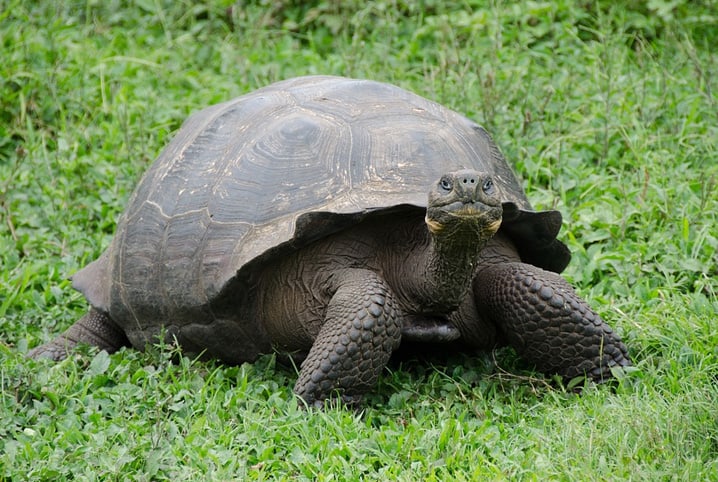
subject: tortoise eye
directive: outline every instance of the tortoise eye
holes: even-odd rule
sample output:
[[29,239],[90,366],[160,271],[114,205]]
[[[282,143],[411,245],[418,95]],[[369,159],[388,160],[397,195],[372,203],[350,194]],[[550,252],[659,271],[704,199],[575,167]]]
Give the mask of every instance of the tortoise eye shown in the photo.
[[488,194],[492,192],[494,187],[493,179],[489,179],[484,182],[484,183],[482,187],[483,191]]
[[453,188],[453,184],[449,178],[443,177],[439,182],[440,187],[444,190],[449,191]]

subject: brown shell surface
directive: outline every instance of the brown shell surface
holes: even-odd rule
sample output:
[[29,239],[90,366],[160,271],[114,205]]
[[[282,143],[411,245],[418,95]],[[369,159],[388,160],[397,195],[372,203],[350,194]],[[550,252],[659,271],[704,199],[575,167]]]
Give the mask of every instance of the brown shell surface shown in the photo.
[[372,212],[407,205],[425,207],[430,186],[445,172],[466,168],[492,172],[499,192],[519,218],[532,209],[519,183],[485,130],[461,115],[424,98],[386,83],[313,75],[277,83],[224,103],[212,106],[190,116],[139,183],[118,223],[116,237],[103,255],[74,276],[74,283],[94,306],[109,311],[115,319],[134,320],[138,327],[162,319],[180,323],[199,314],[211,317],[211,303],[245,266],[334,232]]

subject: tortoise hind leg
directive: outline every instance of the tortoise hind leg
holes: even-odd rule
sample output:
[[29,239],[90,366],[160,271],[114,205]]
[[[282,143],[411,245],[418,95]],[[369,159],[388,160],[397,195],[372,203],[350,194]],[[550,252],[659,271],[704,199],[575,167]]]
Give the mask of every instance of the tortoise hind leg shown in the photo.
[[97,347],[110,353],[117,351],[121,347],[130,345],[129,341],[122,330],[110,319],[108,315],[91,307],[89,312],[56,338],[47,343],[29,351],[27,356],[34,359],[47,358],[57,361],[66,358],[71,350],[81,343],[85,343]]
[[631,364],[625,345],[607,324],[578,296],[570,285],[557,274],[523,263],[507,263],[491,266],[481,271],[475,279],[474,292],[480,313],[486,313],[504,335],[509,344],[525,359],[544,372],[558,374],[567,378],[586,376],[598,381],[611,377],[611,368],[617,366],[627,366]]

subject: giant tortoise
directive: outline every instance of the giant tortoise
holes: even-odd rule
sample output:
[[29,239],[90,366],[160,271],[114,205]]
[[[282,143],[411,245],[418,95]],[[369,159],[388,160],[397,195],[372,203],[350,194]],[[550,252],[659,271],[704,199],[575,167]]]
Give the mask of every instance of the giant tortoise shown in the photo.
[[309,76],[282,81],[192,115],[142,178],[118,223],[115,238],[100,257],[73,276],[73,286],[85,295],[91,310],[56,339],[31,351],[29,356],[62,359],[77,343],[88,343],[112,353],[125,345],[141,349],[161,339],[179,344],[184,351],[235,363],[255,360],[261,353],[287,353],[302,362],[294,392],[312,406],[334,397],[354,403],[374,385],[399,343],[457,342],[471,351],[509,345],[539,370],[569,378],[583,376],[599,381],[611,376],[613,368],[631,364],[625,346],[608,325],[558,275],[571,259],[567,247],[556,238],[562,220],[558,211],[534,211],[500,151],[483,128],[454,111],[390,84],[328,76]]

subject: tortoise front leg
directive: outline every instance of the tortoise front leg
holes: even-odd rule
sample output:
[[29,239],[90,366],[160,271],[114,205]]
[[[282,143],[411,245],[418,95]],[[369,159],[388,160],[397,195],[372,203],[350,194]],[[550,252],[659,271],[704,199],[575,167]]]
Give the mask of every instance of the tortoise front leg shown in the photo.
[[486,313],[513,348],[525,359],[544,372],[558,374],[567,378],[586,376],[598,381],[611,377],[611,368],[617,366],[627,366],[631,364],[625,345],[608,325],[578,296],[570,285],[559,275],[524,263],[505,263],[488,267],[478,274],[474,282],[474,293],[479,313]]
[[34,359],[47,358],[57,361],[66,358],[71,350],[75,348],[78,344],[83,343],[95,346],[110,353],[117,351],[121,347],[130,345],[129,341],[122,330],[104,312],[91,308],[89,312],[56,338],[47,343],[35,348],[28,352],[27,356]]
[[327,307],[325,321],[302,366],[293,391],[308,404],[321,407],[326,399],[338,395],[346,404],[358,403],[362,395],[373,387],[394,350],[398,347],[401,335],[401,317],[388,285],[374,272],[356,269],[333,275],[336,290]]

